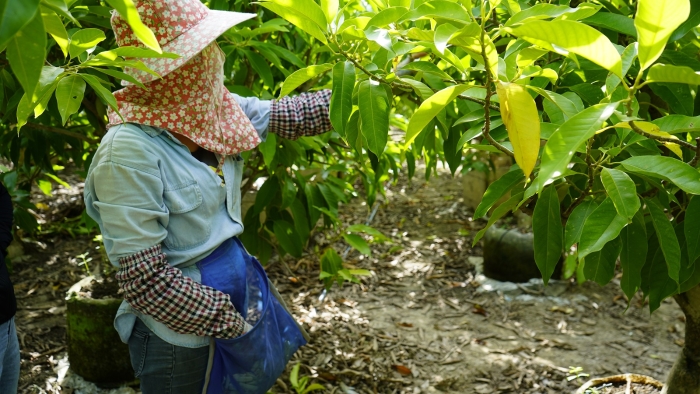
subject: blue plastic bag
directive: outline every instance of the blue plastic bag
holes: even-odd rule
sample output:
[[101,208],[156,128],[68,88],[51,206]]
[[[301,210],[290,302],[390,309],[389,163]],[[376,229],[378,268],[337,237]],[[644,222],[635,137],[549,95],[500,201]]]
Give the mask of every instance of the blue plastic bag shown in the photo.
[[228,294],[235,308],[253,328],[243,336],[233,339],[215,339],[215,350],[207,394],[265,394],[282,373],[291,357],[298,348],[307,343],[295,320],[272,294],[269,281],[263,268],[253,256],[249,255],[237,238],[232,238],[221,245],[209,256],[197,264],[202,276],[202,284],[209,286]]

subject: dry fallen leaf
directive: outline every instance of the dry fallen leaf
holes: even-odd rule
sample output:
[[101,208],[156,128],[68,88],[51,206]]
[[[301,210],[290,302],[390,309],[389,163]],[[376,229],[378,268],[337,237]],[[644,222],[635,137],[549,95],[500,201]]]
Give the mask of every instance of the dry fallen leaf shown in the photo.
[[391,365],[392,369],[401,374],[401,375],[408,376],[412,374],[411,370],[407,367],[402,365]]
[[473,306],[472,313],[477,314],[483,315],[485,317],[489,316],[488,315],[488,313],[485,308],[478,304],[474,304]]
[[323,379],[327,381],[331,381],[333,382],[337,380],[337,378],[334,374],[327,372],[319,372],[318,376]]
[[412,326],[413,328],[413,324],[409,323],[401,322],[396,324],[398,325],[398,326],[411,328]]

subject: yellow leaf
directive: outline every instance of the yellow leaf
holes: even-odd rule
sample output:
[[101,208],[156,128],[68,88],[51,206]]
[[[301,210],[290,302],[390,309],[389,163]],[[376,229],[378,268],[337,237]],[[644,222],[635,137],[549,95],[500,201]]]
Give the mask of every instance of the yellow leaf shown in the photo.
[[536,164],[540,146],[540,121],[535,101],[529,93],[523,86],[513,83],[498,82],[496,87],[500,100],[500,107],[502,118],[507,130],[509,138],[513,148],[516,161],[525,174],[526,178],[530,175]]
[[615,47],[607,37],[592,27],[576,21],[565,20],[545,21],[536,20],[527,22],[515,28],[505,27],[505,31],[549,51],[553,51],[567,56],[571,53],[584,57],[622,78],[622,65],[621,58]]
[[634,23],[638,33],[638,57],[641,68],[640,72],[646,69],[654,63],[662,53],[671,34],[688,18],[690,11],[690,4],[689,0],[639,0],[637,12]]
[[[642,122],[638,121],[634,123],[638,128],[647,133],[655,136],[673,139],[678,139],[677,137],[667,132],[660,131],[660,128],[655,124],[648,122]],[[664,147],[665,146],[672,152],[682,159],[683,157],[682,151],[679,145],[669,142],[663,142]],[[614,127],[625,128],[632,129],[628,122],[622,122],[615,125]]]
[[679,145],[672,143],[666,142],[662,143],[672,152],[676,155],[681,159],[683,159],[683,156],[682,151]]

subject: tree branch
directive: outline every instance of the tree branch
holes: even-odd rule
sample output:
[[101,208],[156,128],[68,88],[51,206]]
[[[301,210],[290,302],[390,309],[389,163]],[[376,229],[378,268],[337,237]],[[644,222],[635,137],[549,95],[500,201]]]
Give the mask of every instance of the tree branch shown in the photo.
[[493,82],[488,59],[486,54],[485,35],[485,30],[482,25],[481,32],[481,51],[485,68],[487,81],[485,86],[486,90],[486,97],[483,104],[484,106],[484,126],[482,130],[484,137],[488,140],[490,144],[509,156],[514,157],[514,154],[494,139],[490,134],[490,129],[491,123],[490,119],[491,99],[493,92]]
[[628,121],[633,131],[650,139],[653,139],[661,142],[665,142],[672,143],[689,148],[695,150],[698,148],[694,145],[682,140],[665,137],[657,136],[646,132],[638,127],[633,121]]
[[688,163],[690,166],[694,167],[697,165],[700,158],[700,137],[698,137],[694,140],[696,141],[695,155],[692,160]]

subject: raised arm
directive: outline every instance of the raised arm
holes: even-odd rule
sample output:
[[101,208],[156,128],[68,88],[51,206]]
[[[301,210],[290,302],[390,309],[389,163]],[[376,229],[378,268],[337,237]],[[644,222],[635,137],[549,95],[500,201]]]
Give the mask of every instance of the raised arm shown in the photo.
[[268,131],[283,137],[294,140],[300,137],[317,135],[332,130],[329,114],[329,108],[331,93],[329,89],[315,92],[303,93],[297,96],[283,98],[279,100],[261,100],[257,98],[244,98],[234,94],[235,98],[263,139]]

